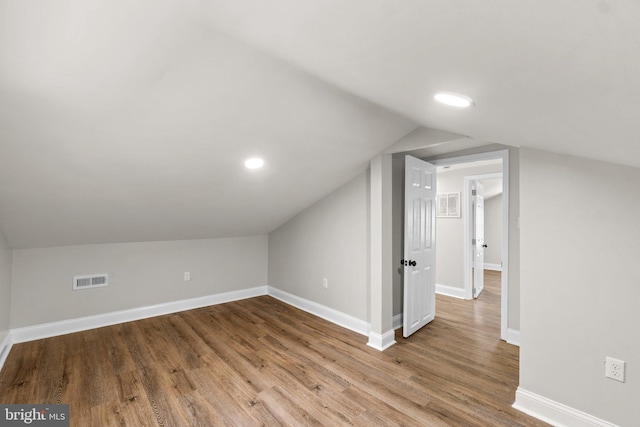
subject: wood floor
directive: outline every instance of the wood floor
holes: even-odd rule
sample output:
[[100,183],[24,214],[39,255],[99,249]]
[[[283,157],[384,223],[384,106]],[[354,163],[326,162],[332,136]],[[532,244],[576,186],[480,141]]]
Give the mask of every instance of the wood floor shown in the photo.
[[387,425],[454,426],[540,426],[547,425],[511,408],[518,379],[518,348],[499,341],[499,276],[488,273],[486,291],[475,302],[437,296],[437,319],[406,341],[397,330],[397,344],[383,352],[368,348],[365,337],[341,328],[266,296],[57,337],[14,345],[0,375],[0,403],[69,403],[71,426],[159,426],[349,425],[364,426]]

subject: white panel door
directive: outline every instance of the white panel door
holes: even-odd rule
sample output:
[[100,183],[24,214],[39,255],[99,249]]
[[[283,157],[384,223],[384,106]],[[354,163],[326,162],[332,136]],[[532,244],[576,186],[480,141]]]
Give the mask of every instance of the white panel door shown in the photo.
[[401,262],[404,268],[403,336],[406,338],[434,319],[435,313],[435,208],[436,188],[436,166],[410,156],[405,156],[405,205],[404,258]]
[[474,181],[473,201],[474,221],[474,236],[473,244],[474,259],[473,295],[476,299],[484,289],[484,251],[485,247],[484,226],[485,221],[484,216],[484,185],[479,181]]

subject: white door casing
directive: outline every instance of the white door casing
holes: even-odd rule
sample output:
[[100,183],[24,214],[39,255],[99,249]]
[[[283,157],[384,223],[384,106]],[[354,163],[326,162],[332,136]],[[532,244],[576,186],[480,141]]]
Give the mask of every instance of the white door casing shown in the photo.
[[472,188],[474,227],[473,248],[474,260],[473,265],[474,271],[473,276],[473,297],[477,298],[484,289],[484,250],[485,246],[484,225],[484,186],[481,181],[473,181]]
[[405,156],[405,196],[404,257],[403,262],[404,274],[403,337],[408,337],[434,319],[435,315],[435,228],[436,166],[410,156]]

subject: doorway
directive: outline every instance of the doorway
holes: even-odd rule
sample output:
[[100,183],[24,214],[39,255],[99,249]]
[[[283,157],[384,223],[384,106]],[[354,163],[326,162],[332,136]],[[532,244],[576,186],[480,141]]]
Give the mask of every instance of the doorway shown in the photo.
[[[502,172],[502,211],[503,217],[500,247],[502,260],[500,283],[500,305],[501,319],[500,338],[507,341],[508,335],[508,288],[509,278],[508,273],[509,261],[508,257],[509,249],[509,165],[508,149],[498,151],[431,161],[436,165],[451,170],[463,170],[467,168],[467,172],[459,172],[464,176],[479,176]],[[465,259],[462,271],[465,276],[464,283],[463,298],[472,299],[473,286],[471,266],[472,262],[471,228],[469,219],[466,234],[463,230],[464,255]],[[471,206],[471,186],[463,188],[463,199],[467,204],[466,209],[469,213]],[[443,231],[437,229],[436,239],[437,253],[441,252],[443,241]],[[496,170],[474,168],[475,172],[470,172],[473,164],[481,168],[501,166]],[[440,265],[436,264],[436,273]],[[445,191],[446,187],[438,191]]]
[[[484,276],[485,270],[502,272],[502,227],[504,219],[502,213],[503,178],[501,161],[495,163],[485,163],[482,167],[490,170],[495,168],[496,172],[477,175],[465,175],[463,180],[466,193],[463,200],[465,216],[464,223],[464,239],[463,243],[465,280],[464,285],[466,299],[478,298],[484,288]],[[469,163],[465,173],[473,173],[478,171],[479,166],[475,163]]]
[[[502,188],[502,207],[503,219],[501,241],[494,244],[501,248],[502,270],[500,280],[500,338],[506,341],[508,336],[508,295],[509,273],[509,154],[507,149],[498,151],[441,159],[423,158],[439,167],[450,170],[462,169],[467,164],[485,161],[501,163],[501,167],[503,175]],[[457,268],[450,268],[445,265],[436,267],[436,271],[448,272],[458,276],[455,282],[449,280],[450,285],[440,278],[436,281],[438,292],[442,291],[444,287],[439,285],[450,286],[449,291],[456,293],[456,297],[465,299],[467,295],[467,289],[464,278],[466,270],[464,266],[463,253],[461,248],[464,237],[464,231],[461,227],[456,236],[446,234],[441,230],[436,232],[436,239],[437,253],[443,252],[447,246],[458,246],[459,263]],[[393,321],[394,327],[399,327],[402,322],[402,306],[396,311],[396,301],[402,298],[402,287],[397,285],[396,279],[400,279],[403,273],[397,269],[394,275],[394,310],[396,314]],[[398,222],[394,220],[393,245],[394,249],[402,247],[401,226]],[[464,189],[457,191],[450,191],[445,187],[438,186],[438,193],[453,193],[460,192],[460,200],[463,200]],[[404,213],[396,210],[393,217],[402,219]],[[402,181],[401,176],[397,175],[394,162],[394,183],[398,179]],[[400,209],[399,204],[394,202],[394,209]],[[399,253],[393,258],[402,258],[403,254]],[[394,193],[400,189],[394,185]],[[458,223],[463,223],[461,218]],[[471,276],[469,268],[469,278]]]

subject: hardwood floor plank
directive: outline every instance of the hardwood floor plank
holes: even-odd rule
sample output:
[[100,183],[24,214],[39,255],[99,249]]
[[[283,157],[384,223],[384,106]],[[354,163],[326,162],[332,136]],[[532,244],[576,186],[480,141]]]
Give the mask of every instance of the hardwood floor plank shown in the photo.
[[253,425],[256,421],[248,410],[249,405],[245,402],[235,400],[233,396],[227,392],[221,383],[216,383],[211,381],[207,381],[203,378],[195,378],[194,381],[197,386],[198,391],[193,395],[202,403],[196,407],[198,411],[193,412],[194,419],[198,419],[208,417],[219,419],[221,423],[216,423],[212,425],[239,425]]
[[473,302],[438,296],[436,319],[406,340],[396,333],[397,344],[381,353],[367,346],[365,337],[265,296],[36,341],[14,345],[0,374],[0,403],[69,403],[71,426],[278,426],[324,425],[387,426],[545,426],[541,422],[511,408],[518,381],[518,348],[500,341],[500,274],[490,273],[485,278],[485,291]]
[[348,422],[355,414],[359,414],[362,410],[361,406],[345,405],[333,397],[345,389],[323,380],[317,375],[312,374],[312,368],[296,362],[294,363],[281,355],[269,349],[262,349],[263,354],[268,361],[265,368],[266,374],[273,377],[278,384],[278,390],[285,390],[295,398],[298,405],[324,425],[333,425],[337,423]]
[[164,426],[168,425],[175,426],[189,425],[186,417],[182,407],[172,391],[170,383],[165,376],[165,372],[159,370],[152,366],[141,369],[141,382],[158,425]]
[[199,392],[185,395],[180,398],[181,404],[185,409],[188,421],[186,425],[208,427],[206,426],[231,425],[229,419],[225,414],[224,410],[214,398],[210,395],[205,396]]
[[[62,403],[69,403],[70,418],[85,420],[91,420],[91,407],[96,403],[93,395],[94,389],[92,382],[92,371],[90,367],[94,361],[88,362],[85,352],[83,344],[82,351],[73,352],[66,357],[63,377],[66,382],[66,387],[63,387],[60,399]],[[43,400],[44,396],[38,396],[37,400],[23,403],[52,403]]]
[[106,342],[105,350],[107,354],[109,363],[113,372],[119,374],[131,371],[135,369],[135,364],[130,354],[127,350],[126,344],[124,340],[122,329],[121,327],[115,327],[113,328],[109,328],[104,331],[106,336],[101,340]]
[[116,325],[121,327],[121,335],[125,346],[130,357],[133,362],[136,369],[141,370],[153,363],[152,359],[148,357],[148,351],[145,342],[144,335],[139,326],[141,322],[129,322],[121,325]]
[[298,404],[299,401],[286,392],[282,390],[276,385],[270,389],[261,392],[258,398],[268,406],[277,417],[282,425],[291,426],[323,426],[314,416],[308,413],[303,407]]
[[[269,380],[262,375],[260,371],[262,365],[261,361],[255,361],[255,355],[249,359],[241,356],[218,334],[214,323],[210,323],[211,319],[207,316],[202,315],[199,320],[194,313],[191,325],[203,341],[208,345],[211,350],[211,354],[207,357],[203,359],[206,365],[209,366],[216,375],[223,375],[227,368],[231,367],[230,369],[255,390],[256,393],[271,387]],[[199,314],[205,314],[204,310]]]
[[117,400],[124,412],[133,411],[137,415],[145,415],[140,419],[149,419],[153,414],[151,413],[148,399],[142,383],[141,375],[136,371],[130,371],[128,372],[117,375],[118,389],[118,398]]
[[385,399],[382,400],[374,396],[354,385],[343,392],[344,398],[359,402],[368,409],[354,419],[353,424],[359,426],[379,425],[388,426],[428,426],[432,427],[451,426],[435,415],[427,413],[421,414],[416,418],[409,415],[403,411],[399,411],[393,404]]

